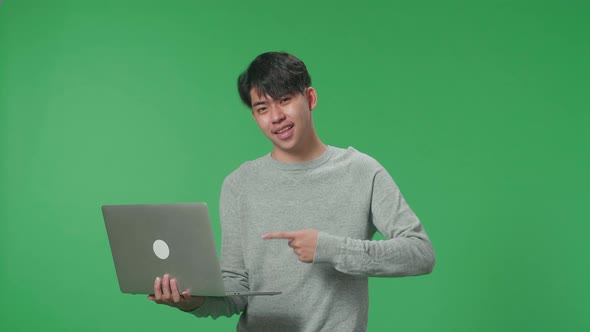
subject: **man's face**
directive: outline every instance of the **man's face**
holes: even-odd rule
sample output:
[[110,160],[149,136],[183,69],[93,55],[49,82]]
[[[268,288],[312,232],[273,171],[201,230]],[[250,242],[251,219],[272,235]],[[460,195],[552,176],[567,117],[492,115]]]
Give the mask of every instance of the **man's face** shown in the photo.
[[277,99],[273,99],[269,96],[259,95],[253,88],[250,92],[252,104],[252,114],[259,127],[264,134],[274,145],[274,153],[282,155],[293,155],[305,153],[306,143],[310,143],[315,134],[312,122],[311,112],[316,105],[317,97],[315,90],[311,87],[306,89],[303,95],[298,93],[285,95]]

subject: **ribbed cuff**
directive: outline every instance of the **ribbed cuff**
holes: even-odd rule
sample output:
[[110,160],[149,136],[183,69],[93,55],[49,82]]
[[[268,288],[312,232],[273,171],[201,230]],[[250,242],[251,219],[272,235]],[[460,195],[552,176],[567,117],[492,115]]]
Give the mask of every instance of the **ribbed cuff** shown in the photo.
[[207,310],[207,304],[211,302],[208,297],[205,297],[205,300],[202,305],[198,308],[192,311],[188,312],[196,316],[197,317],[207,317],[208,315],[209,310]]
[[337,260],[339,255],[341,254],[342,246],[344,239],[340,237],[334,236],[324,232],[319,231],[318,240],[314,256],[313,263],[329,263],[334,264]]

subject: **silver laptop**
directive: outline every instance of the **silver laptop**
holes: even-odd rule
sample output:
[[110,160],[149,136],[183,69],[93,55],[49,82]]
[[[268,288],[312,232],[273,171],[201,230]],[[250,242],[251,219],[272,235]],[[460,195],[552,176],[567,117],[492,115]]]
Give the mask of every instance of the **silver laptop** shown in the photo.
[[241,292],[234,290],[225,290],[206,203],[176,203],[170,204],[122,205],[103,205],[102,210],[120,288],[123,293],[140,294],[154,294],[154,279],[167,273],[178,281],[179,291],[189,290],[191,295],[210,296],[235,296],[278,295],[281,291],[263,291]]

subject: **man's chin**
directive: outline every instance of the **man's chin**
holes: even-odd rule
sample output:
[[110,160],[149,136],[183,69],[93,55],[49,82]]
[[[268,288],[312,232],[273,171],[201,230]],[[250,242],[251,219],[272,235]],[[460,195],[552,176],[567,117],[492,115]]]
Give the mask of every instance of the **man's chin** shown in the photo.
[[288,140],[290,141],[282,141],[276,142],[278,141],[273,142],[273,143],[275,150],[280,150],[289,153],[294,151],[295,149],[295,144],[293,144],[292,140]]
[[288,155],[293,155],[298,153],[298,151],[294,146],[290,145],[283,144],[279,145],[278,144],[274,144],[274,150],[275,154]]

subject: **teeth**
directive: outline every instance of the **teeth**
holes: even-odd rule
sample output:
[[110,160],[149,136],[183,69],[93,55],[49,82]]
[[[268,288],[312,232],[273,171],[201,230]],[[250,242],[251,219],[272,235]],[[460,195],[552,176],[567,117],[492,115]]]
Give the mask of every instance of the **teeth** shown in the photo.
[[277,134],[279,134],[288,130],[293,127],[291,126],[293,125],[290,125],[286,127],[278,131],[277,130]]

